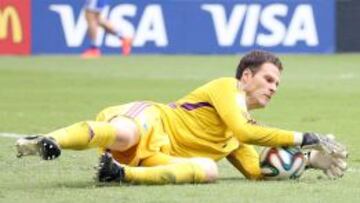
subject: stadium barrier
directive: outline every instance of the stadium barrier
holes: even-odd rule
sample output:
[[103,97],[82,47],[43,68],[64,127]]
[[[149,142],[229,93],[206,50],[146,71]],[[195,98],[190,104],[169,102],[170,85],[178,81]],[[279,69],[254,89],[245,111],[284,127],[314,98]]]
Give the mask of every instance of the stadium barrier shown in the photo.
[[[125,34],[133,37],[134,53],[189,54],[228,54],[241,53],[255,48],[259,48],[281,53],[333,53],[335,49],[335,0],[284,0],[278,1],[270,0],[148,0],[126,1],[112,0],[111,6],[106,7],[102,13],[103,16],[109,19]],[[83,1],[65,0],[1,0],[0,9],[0,53],[15,54],[62,54],[81,53],[89,44],[87,36],[87,26],[82,8]],[[98,37],[99,42],[104,53],[119,53],[119,41],[116,37],[101,31]]]
[[336,7],[336,11],[337,15],[336,20],[336,52],[360,52],[360,28],[359,24],[360,20],[360,1],[356,0],[337,0]]

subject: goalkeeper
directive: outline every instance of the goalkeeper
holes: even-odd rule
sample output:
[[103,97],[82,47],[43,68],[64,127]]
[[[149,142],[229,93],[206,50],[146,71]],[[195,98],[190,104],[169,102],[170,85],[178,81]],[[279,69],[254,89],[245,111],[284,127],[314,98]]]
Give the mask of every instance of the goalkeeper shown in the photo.
[[263,51],[253,51],[244,56],[240,61],[234,78],[222,78],[216,79],[196,89],[186,96],[173,103],[167,105],[148,101],[140,101],[107,108],[99,113],[95,121],[85,121],[77,123],[42,136],[20,138],[16,144],[19,156],[39,154],[43,159],[48,160],[58,157],[63,149],[81,150],[98,147],[102,152],[96,178],[100,182],[126,182],[140,184],[197,183],[214,182],[218,176],[216,161],[226,158],[248,179],[262,179],[258,155],[253,145],[278,147],[283,146],[297,146],[311,151],[308,157],[308,167],[322,170],[331,178],[341,177],[346,169],[347,150],[333,139],[314,133],[303,133],[262,126],[257,124],[251,117],[248,111],[265,107],[276,93],[280,80],[280,76],[283,68],[279,59],[271,53]]

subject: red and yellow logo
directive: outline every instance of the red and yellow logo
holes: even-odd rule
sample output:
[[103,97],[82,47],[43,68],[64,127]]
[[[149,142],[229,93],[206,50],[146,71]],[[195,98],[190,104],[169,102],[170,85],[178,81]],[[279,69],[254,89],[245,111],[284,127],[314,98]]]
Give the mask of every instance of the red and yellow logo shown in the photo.
[[30,44],[31,40],[30,27],[31,18],[30,11],[30,0],[1,0],[0,5],[0,54],[30,54]]
[[9,24],[8,26],[9,23],[12,29],[12,39],[13,43],[20,43],[23,39],[22,26],[21,28],[20,20],[19,16],[16,10],[13,6],[7,6],[2,12],[0,9],[0,40],[2,40],[7,39],[10,32],[9,28],[8,30]]

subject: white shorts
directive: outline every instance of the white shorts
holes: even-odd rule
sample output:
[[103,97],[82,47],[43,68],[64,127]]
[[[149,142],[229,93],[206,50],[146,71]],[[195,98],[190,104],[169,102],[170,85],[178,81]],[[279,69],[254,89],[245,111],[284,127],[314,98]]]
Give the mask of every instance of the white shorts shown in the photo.
[[87,10],[93,11],[96,12],[101,12],[102,9],[108,4],[108,0],[86,0],[84,5],[84,9]]

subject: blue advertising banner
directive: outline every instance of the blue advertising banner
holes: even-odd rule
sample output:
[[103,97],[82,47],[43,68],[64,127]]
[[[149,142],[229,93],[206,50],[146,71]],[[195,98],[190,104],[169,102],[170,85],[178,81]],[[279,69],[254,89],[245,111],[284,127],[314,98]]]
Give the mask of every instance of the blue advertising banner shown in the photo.
[[[257,48],[283,53],[331,53],[335,51],[335,0],[206,0],[149,0],[127,1],[112,0],[108,6],[102,11],[101,15],[110,20],[124,35],[133,37],[133,53],[205,54],[229,54],[245,52]],[[79,53],[88,47],[90,42],[87,36],[87,26],[82,5],[86,1],[72,0],[41,0],[32,2],[33,24],[32,30],[33,42],[32,53]],[[103,53],[119,53],[121,44],[118,38],[101,30],[97,38]]]

